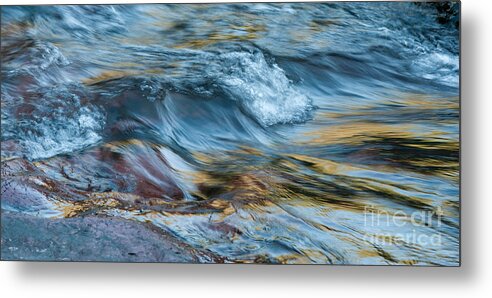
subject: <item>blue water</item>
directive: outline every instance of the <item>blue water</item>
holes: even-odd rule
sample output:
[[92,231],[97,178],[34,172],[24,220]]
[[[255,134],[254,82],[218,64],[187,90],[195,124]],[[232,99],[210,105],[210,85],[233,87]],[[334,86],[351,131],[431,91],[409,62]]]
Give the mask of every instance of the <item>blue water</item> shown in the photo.
[[[38,216],[53,217],[68,216],[60,208],[78,210],[73,216],[99,214],[149,222],[196,248],[205,249],[232,262],[394,264],[456,265],[458,261],[459,207],[459,36],[456,5],[444,13],[431,4],[386,2],[332,3],[81,6],[2,7],[2,103],[2,163],[14,159],[28,160],[49,179],[82,195],[83,199],[57,195],[53,189],[54,204]],[[430,221],[422,225],[411,220],[414,214],[432,214]],[[413,238],[420,236],[439,239],[439,243],[424,243]],[[383,222],[373,223],[374,214],[384,214]],[[25,212],[2,203],[2,208],[15,212]],[[127,201],[138,196],[138,203]]]

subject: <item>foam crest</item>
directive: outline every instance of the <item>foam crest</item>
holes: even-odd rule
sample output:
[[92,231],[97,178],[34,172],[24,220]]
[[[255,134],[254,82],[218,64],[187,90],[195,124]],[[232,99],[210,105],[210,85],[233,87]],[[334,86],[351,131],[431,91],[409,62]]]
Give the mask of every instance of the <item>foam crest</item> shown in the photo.
[[235,52],[220,54],[218,58],[222,64],[218,80],[220,87],[234,99],[238,101],[245,110],[252,116],[263,126],[269,126],[277,124],[298,123],[304,122],[310,118],[310,112],[313,108],[312,102],[308,97],[295,87],[291,81],[287,78],[285,72],[276,64],[269,64],[262,53],[258,51],[253,53],[247,52]]

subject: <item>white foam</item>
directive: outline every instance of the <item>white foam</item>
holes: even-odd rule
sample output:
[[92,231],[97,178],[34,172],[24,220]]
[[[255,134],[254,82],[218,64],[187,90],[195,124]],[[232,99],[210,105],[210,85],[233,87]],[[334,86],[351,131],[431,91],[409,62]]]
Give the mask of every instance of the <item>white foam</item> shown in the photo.
[[21,134],[21,139],[20,143],[26,152],[27,158],[33,160],[52,157],[59,154],[70,153],[90,146],[95,144],[101,140],[99,132],[104,127],[104,117],[97,109],[86,107],[82,107],[73,118],[68,115],[64,117],[60,117],[54,121],[48,120],[36,123],[32,123],[34,129],[28,130]]
[[219,76],[219,82],[221,86],[230,96],[236,100],[263,126],[269,126],[277,124],[297,123],[306,121],[309,117],[310,112],[313,108],[311,100],[294,86],[291,81],[287,78],[284,71],[276,64],[268,64],[261,52],[250,53],[248,52],[229,52],[218,56],[223,66],[222,72]]
[[426,54],[422,56],[413,63],[413,66],[416,72],[426,79],[431,80],[436,80],[444,84],[449,86],[453,86],[457,87],[459,84],[459,57],[455,55],[443,53],[432,53],[430,54]]

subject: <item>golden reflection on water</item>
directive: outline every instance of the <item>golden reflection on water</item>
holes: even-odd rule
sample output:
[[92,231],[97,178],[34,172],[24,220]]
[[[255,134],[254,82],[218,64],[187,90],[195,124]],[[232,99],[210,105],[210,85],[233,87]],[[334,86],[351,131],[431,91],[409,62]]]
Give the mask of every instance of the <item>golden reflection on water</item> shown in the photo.
[[[398,217],[399,221],[420,233],[429,234],[438,232],[448,237],[447,230],[424,225],[420,226],[411,225],[411,212],[426,211],[443,217],[444,222],[452,227],[459,208],[456,196],[440,190],[457,186],[459,141],[448,136],[449,131],[439,131],[435,126],[431,132],[420,128],[426,123],[408,123],[392,122],[387,112],[380,118],[377,109],[365,107],[345,113],[320,113],[304,133],[310,140],[300,142],[300,148],[278,148],[274,156],[261,149],[243,145],[234,150],[211,153],[193,152],[193,165],[181,170],[174,167],[175,174],[195,186],[185,191],[189,195],[179,200],[142,193],[84,191],[85,200],[73,201],[55,195],[52,199],[56,217],[73,217],[95,214],[121,217],[154,224],[184,239],[193,246],[209,250],[237,263],[261,262],[296,263],[346,263],[419,264],[432,259],[437,250],[401,240],[400,233],[413,232],[407,228],[367,225],[367,213],[382,212],[389,217]],[[113,141],[93,150],[87,156],[105,156],[105,150],[121,156],[119,162],[129,163],[128,168],[150,168],[139,163],[163,161],[166,147],[136,138],[123,141]],[[427,110],[458,109],[457,104],[440,103],[425,97],[409,96],[397,103],[405,110],[420,113]],[[359,152],[354,155],[369,154],[369,163],[345,156],[330,155],[330,148],[356,148]],[[57,169],[57,163],[64,169],[67,165],[61,156],[50,160],[35,162],[34,166],[47,173]],[[57,182],[49,179],[33,178],[32,183],[57,194]],[[378,148],[378,141],[387,144],[392,139],[395,145],[391,149]],[[70,179],[83,179],[83,174],[74,172]],[[452,250],[455,242],[449,237],[448,249]],[[366,145],[380,151],[376,153],[364,148]],[[400,157],[398,150],[411,153]],[[422,183],[426,179],[440,184]],[[152,176],[151,172],[136,174]],[[391,243],[381,246],[378,241]],[[322,129],[317,123],[323,123]],[[403,216],[401,210],[407,210]]]

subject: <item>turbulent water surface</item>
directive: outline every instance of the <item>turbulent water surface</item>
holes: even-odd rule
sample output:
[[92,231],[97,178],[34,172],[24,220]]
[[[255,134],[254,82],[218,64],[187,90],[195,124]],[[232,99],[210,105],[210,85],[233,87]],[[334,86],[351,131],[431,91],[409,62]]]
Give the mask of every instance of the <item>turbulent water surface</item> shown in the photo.
[[[413,3],[334,3],[251,4],[2,7],[1,40],[1,109],[2,205],[3,225],[2,258],[97,260],[131,260],[145,254],[143,261],[155,261],[144,250],[171,249],[158,243],[162,236],[191,254],[188,261],[216,262],[458,265],[459,252],[459,37],[456,5],[441,6]],[[107,221],[106,230],[98,229],[96,240],[118,234],[126,258],[110,255],[66,255],[53,253],[62,246],[77,247],[85,233],[97,232],[83,228]],[[45,230],[48,246],[36,248],[36,224],[26,224],[20,233],[31,240],[21,245],[5,226],[19,227],[20,222],[46,223],[54,228]],[[144,251],[126,251],[134,239],[143,243]],[[135,226],[161,236],[142,236],[143,231],[123,232]],[[50,230],[59,240],[50,240]]]

